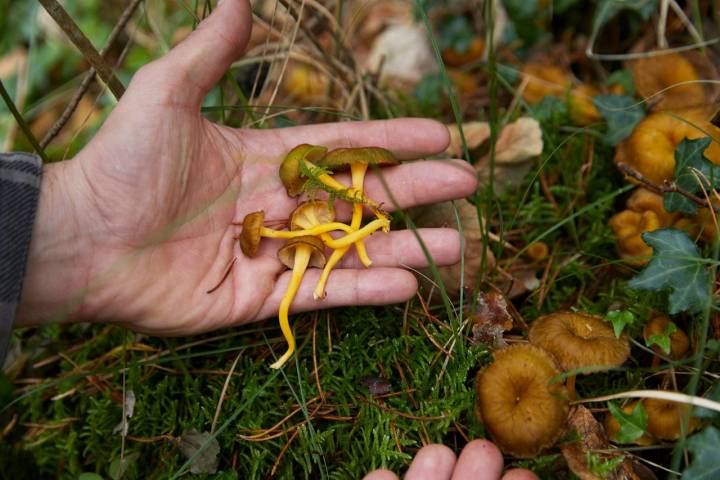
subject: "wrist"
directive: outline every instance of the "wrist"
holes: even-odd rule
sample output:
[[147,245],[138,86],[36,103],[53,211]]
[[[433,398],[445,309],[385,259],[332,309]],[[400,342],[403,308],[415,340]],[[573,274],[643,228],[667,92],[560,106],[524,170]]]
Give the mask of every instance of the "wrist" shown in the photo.
[[74,161],[64,161],[44,166],[37,212],[33,229],[21,298],[16,317],[16,326],[35,325],[52,322],[81,321],[92,261],[92,241],[82,227],[78,199],[80,195],[78,182],[71,179],[70,172],[75,166]]

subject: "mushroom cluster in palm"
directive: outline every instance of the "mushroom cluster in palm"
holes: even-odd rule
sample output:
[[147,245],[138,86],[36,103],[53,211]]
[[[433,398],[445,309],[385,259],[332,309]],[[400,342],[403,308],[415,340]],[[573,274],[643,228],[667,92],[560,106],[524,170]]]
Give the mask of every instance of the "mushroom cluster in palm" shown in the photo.
[[[298,197],[303,194],[311,198],[299,204],[288,219],[287,230],[277,230],[266,227],[264,211],[253,212],[246,215],[240,224],[243,228],[238,238],[240,247],[244,255],[251,258],[257,255],[263,238],[284,239],[284,243],[277,252],[277,258],[283,265],[292,270],[291,279],[280,303],[278,315],[281,329],[289,348],[271,367],[275,369],[281,368],[295,352],[295,342],[289,319],[290,309],[307,268],[323,268],[322,272],[314,293],[314,299],[325,299],[325,287],[332,270],[352,246],[356,247],[359,260],[368,268],[372,263],[365,249],[364,239],[378,230],[388,233],[390,226],[389,217],[379,203],[367,197],[364,190],[364,177],[369,167],[398,164],[397,160],[390,151],[377,147],[343,148],[328,151],[328,147],[303,144],[294,148],[287,154],[279,168],[279,177],[290,197]],[[352,217],[349,224],[336,221],[334,204],[339,200],[352,204]],[[352,183],[348,185],[334,178],[333,172],[350,169]],[[363,210],[367,207],[377,218],[362,226]],[[318,191],[327,192],[327,198],[321,200],[315,197]],[[332,236],[333,232],[340,233],[339,237]],[[326,249],[333,251],[327,256]]]

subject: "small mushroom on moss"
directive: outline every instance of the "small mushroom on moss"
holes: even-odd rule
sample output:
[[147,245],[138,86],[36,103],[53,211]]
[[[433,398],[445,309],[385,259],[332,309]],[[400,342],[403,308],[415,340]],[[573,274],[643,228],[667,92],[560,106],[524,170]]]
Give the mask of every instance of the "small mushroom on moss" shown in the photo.
[[575,125],[586,126],[599,121],[601,116],[594,104],[592,98],[600,93],[592,86],[584,84],[580,84],[570,91],[568,103],[569,105],[569,114],[572,121]]
[[325,263],[324,245],[319,238],[311,236],[303,236],[289,239],[278,251],[278,259],[286,266],[292,269],[292,275],[285,293],[281,300],[279,308],[279,323],[284,336],[288,344],[288,349],[278,360],[270,366],[274,369],[280,369],[295,351],[295,340],[289,322],[289,310],[305,272],[308,267],[322,268]]
[[253,212],[245,216],[242,223],[242,229],[239,239],[242,252],[250,258],[255,256],[261,240],[264,237],[282,239],[289,239],[304,236],[315,236],[336,230],[350,231],[350,227],[344,224],[330,220],[317,223],[307,229],[296,229],[293,231],[276,230],[264,227],[264,211]]
[[[680,329],[665,315],[656,315],[649,320],[644,326],[643,331],[643,336],[647,343],[654,336],[662,336],[667,335],[669,338],[669,351],[664,351],[662,347],[656,343],[652,343],[651,348],[656,352],[665,354],[673,360],[678,360],[684,357],[690,346],[690,341],[687,335]],[[660,357],[655,356],[653,360],[653,367],[659,364]]]
[[[616,338],[612,325],[598,317],[580,313],[566,312],[559,312],[536,319],[532,324],[529,333],[529,339],[531,343],[545,349],[557,358],[560,365],[564,370],[572,370],[585,367],[603,367],[608,368],[622,365],[629,356],[630,349],[627,337],[623,334],[620,338]],[[575,375],[570,375],[567,381],[568,392],[571,399],[575,398]]]
[[706,102],[707,98],[704,85],[700,80],[699,74],[695,67],[688,59],[686,54],[671,53],[663,55],[656,55],[638,59],[629,63],[637,93],[658,110],[684,108],[688,106],[700,105]]
[[643,398],[642,404],[646,411],[648,416],[647,432],[658,439],[667,440],[676,440],[683,435],[687,435],[699,427],[699,419],[690,415],[692,407],[686,404],[661,399],[647,398]]
[[485,43],[483,39],[479,37],[474,37],[464,51],[459,51],[451,47],[443,49],[441,53],[443,61],[447,66],[454,67],[460,67],[472,62],[480,59],[484,52]]
[[524,458],[533,457],[552,445],[561,434],[568,414],[568,403],[563,383],[552,383],[552,379],[560,374],[552,356],[543,350],[529,344],[518,344],[495,352],[495,360],[477,374],[477,414],[498,446],[505,452]]
[[551,65],[535,63],[528,63],[523,67],[522,72],[523,77],[526,83],[526,87],[522,93],[523,99],[530,104],[534,104],[539,103],[546,95],[554,95],[561,97],[566,90],[570,88],[571,84],[571,80],[570,75],[561,69]]
[[528,258],[534,261],[540,261],[544,259],[548,256],[549,252],[549,246],[544,242],[540,241],[536,241],[528,245],[525,254]]
[[[603,422],[608,438],[616,443],[621,443],[619,436],[621,430],[621,426],[618,420],[609,412],[605,417]],[[656,443],[656,439],[654,438],[646,432],[632,442],[633,443],[642,446],[647,446]],[[632,402],[621,408],[622,412],[628,414],[632,414],[639,402]]]

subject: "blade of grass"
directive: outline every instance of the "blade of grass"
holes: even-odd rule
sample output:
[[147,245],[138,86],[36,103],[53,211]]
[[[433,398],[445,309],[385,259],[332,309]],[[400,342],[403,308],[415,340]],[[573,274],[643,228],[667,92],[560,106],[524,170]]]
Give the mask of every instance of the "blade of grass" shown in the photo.
[[0,95],[21,129],[23,133],[38,154],[42,159],[44,163],[48,163],[49,161],[44,151],[31,131],[28,125],[16,107],[12,99],[6,89],[2,81],[0,79]]

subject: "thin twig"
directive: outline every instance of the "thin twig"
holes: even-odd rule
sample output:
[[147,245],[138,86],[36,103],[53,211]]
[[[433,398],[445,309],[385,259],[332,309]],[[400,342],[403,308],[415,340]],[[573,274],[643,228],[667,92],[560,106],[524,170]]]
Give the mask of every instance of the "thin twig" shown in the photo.
[[638,181],[645,187],[654,192],[659,194],[670,193],[677,193],[685,197],[697,205],[703,208],[716,208],[704,199],[684,190],[680,188],[673,182],[666,181],[663,185],[658,185],[647,178],[642,174],[625,163],[621,162],[617,164],[619,169],[628,176]]
[[41,4],[75,46],[76,46],[96,71],[100,78],[108,87],[116,99],[120,99],[124,93],[125,88],[90,41],[80,29],[72,18],[58,2],[57,0],[40,0]]
[[[74,113],[81,100],[92,84],[96,77],[97,73],[94,67],[91,67],[83,79],[80,85],[67,106],[61,115],[46,134],[39,144],[44,148],[58,135],[61,130],[70,119]],[[113,48],[120,34],[125,28],[138,6],[144,0],[133,0],[120,17],[109,36],[106,45],[99,51],[100,55],[104,57],[108,51]]]
[[43,148],[39,145],[37,140],[33,134],[22,116],[19,112],[1,80],[0,81],[0,95],[23,132],[25,136],[37,153],[42,159],[45,164],[48,160]]

